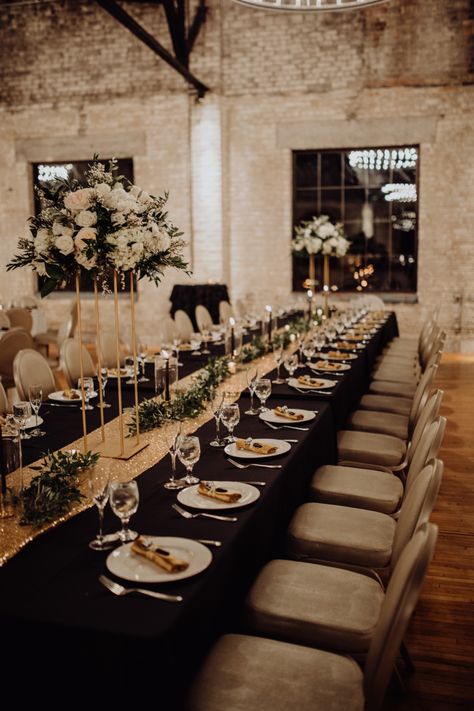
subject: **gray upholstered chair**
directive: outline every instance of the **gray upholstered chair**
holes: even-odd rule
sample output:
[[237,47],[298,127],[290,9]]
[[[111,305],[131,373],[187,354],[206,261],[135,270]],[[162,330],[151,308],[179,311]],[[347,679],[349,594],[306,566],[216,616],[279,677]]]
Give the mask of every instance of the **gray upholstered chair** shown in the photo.
[[[80,346],[79,341],[72,339],[66,339],[61,346],[60,355],[60,367],[64,374],[67,380],[69,385],[75,387],[79,378],[81,377],[80,362]],[[91,356],[87,349],[83,344],[82,348],[83,370],[83,375],[92,377],[96,375],[96,369]]]
[[42,385],[42,396],[43,400],[47,400],[49,394],[53,392],[57,389],[54,375],[45,357],[35,350],[28,348],[18,352],[14,360],[13,369],[15,387],[21,400],[29,400],[29,395],[28,390],[30,385]]
[[[373,620],[368,620],[369,614],[359,607],[358,626],[366,625],[359,636],[367,638],[364,673],[351,657],[319,649],[262,637],[231,634],[221,637],[211,650],[192,686],[186,707],[186,711],[286,711],[290,708],[309,711],[380,711],[399,651],[434,553],[437,537],[437,527],[429,523],[418,531],[401,555],[385,595],[375,592],[375,581],[360,582],[357,574],[341,571],[348,592],[353,580],[373,590],[372,607],[377,613]],[[314,619],[318,613],[318,599],[305,584],[297,590],[298,599],[285,600],[289,606],[285,612],[288,629],[292,626],[291,611],[297,606],[301,615],[309,618],[308,632],[315,629]],[[349,594],[345,608],[334,625],[336,633],[350,613],[352,621],[357,615],[356,595]],[[316,585],[320,583],[317,573],[322,567],[299,563],[304,569],[300,577],[316,573]],[[359,635],[351,634],[354,641]],[[333,571],[334,578],[340,571]]]

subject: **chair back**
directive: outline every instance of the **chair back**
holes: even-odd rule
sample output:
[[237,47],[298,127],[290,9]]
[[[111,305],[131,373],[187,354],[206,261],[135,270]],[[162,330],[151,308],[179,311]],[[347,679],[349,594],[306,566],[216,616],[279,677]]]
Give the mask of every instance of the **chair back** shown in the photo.
[[364,677],[365,711],[379,711],[382,707],[385,694],[409,622],[414,611],[430,564],[434,554],[437,539],[438,527],[432,524],[427,524],[418,531],[402,553],[389,583],[369,650],[365,666]]
[[160,341],[166,343],[172,343],[175,339],[179,337],[178,329],[174,320],[170,315],[161,320],[160,327]]
[[407,491],[416,475],[430,459],[435,458],[439,451],[443,439],[446,426],[446,417],[439,417],[427,427],[423,433],[418,444],[414,449],[410,464],[408,468],[406,479],[406,491]]
[[13,327],[10,331],[6,332],[1,341],[0,356],[0,374],[11,380],[13,377],[13,364],[16,354],[23,349],[32,349],[34,345],[33,339],[30,333],[19,327]]
[[5,311],[4,310],[0,310],[0,329],[10,329],[11,325],[10,319],[8,317]]
[[42,399],[46,400],[49,394],[56,390],[56,384],[54,375],[47,361],[43,355],[34,349],[27,348],[18,352],[14,360],[13,368],[14,382],[19,396],[21,400],[29,400],[29,394],[28,390],[30,385],[41,385],[42,389]]
[[[437,335],[425,348],[420,355],[420,362],[423,370],[430,365],[440,360],[444,347],[446,336],[444,332],[440,331]],[[439,356],[437,355],[439,351]]]
[[[96,347],[100,360],[101,367],[110,368],[117,368],[116,337],[114,331],[105,331],[100,333],[100,343],[98,338],[96,342]],[[123,365],[124,358],[122,345],[120,342],[120,364]]]
[[6,392],[1,382],[0,383],[0,415],[2,416],[6,414],[8,407],[8,400]]
[[178,333],[178,337],[183,341],[190,341],[194,330],[192,322],[189,316],[184,310],[179,309],[175,312],[174,319],[174,323]]
[[375,295],[364,295],[364,303],[366,307],[370,310],[385,310],[385,304],[383,300],[379,297]]
[[227,324],[230,317],[235,318],[234,310],[228,301],[223,300],[219,302],[219,317],[220,323]]
[[[68,382],[69,386],[75,387],[79,378],[81,377],[80,360],[80,346],[79,341],[68,337],[63,343],[60,350],[60,367],[64,374]],[[91,355],[87,349],[83,344],[82,348],[83,370],[84,376],[96,376],[96,370]]]
[[426,369],[421,378],[417,386],[413,400],[409,416],[409,434],[411,435],[413,429],[419,412],[425,405],[430,394],[432,385],[438,369],[438,366],[433,364]]
[[70,314],[65,320],[60,323],[56,337],[57,346],[59,350],[66,339],[73,337],[73,318]]
[[74,337],[78,322],[77,303],[76,299],[72,299],[70,303],[69,313],[72,318],[71,329],[69,337]]
[[195,309],[195,317],[198,328],[201,333],[204,330],[209,330],[213,328],[213,322],[210,314],[208,310],[205,306],[201,305],[197,305]]
[[445,392],[439,389],[430,396],[424,408],[419,413],[414,431],[408,448],[407,459],[409,465],[424,432],[427,427],[438,417],[444,393]]
[[6,313],[12,327],[19,327],[30,333],[32,329],[33,324],[33,320],[30,311],[24,308],[10,308]]
[[24,309],[34,309],[38,307],[38,302],[36,298],[30,295],[22,295],[16,302],[15,306]]
[[412,537],[419,526],[428,521],[435,504],[440,488],[443,470],[443,464],[441,460],[431,460],[420,472],[406,494],[401,509],[394,536],[390,566],[393,571],[403,550]]

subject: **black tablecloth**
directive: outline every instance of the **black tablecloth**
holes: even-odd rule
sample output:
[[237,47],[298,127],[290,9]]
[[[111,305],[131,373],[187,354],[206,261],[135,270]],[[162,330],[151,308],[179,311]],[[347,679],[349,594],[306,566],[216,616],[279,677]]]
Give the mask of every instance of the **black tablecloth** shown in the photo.
[[214,323],[219,323],[219,301],[229,301],[227,285],[217,284],[185,285],[179,284],[173,287],[170,298],[172,304],[170,312],[173,317],[177,309],[183,309],[190,317],[193,323],[194,330],[198,331],[195,316],[195,307],[200,304],[206,307],[209,311]]
[[[271,557],[282,554],[285,528],[297,505],[304,501],[306,489],[316,466],[336,461],[336,421],[340,420],[338,408],[347,411],[368,374],[369,363],[397,330],[393,314],[354,366],[337,384],[333,399],[274,391],[271,403],[300,407],[318,410],[307,432],[289,429],[273,431],[257,418],[243,414],[236,434],[299,440],[288,453],[272,460],[282,464],[282,469],[235,469],[223,453],[208,446],[215,429],[211,421],[198,430],[203,454],[194,471],[200,478],[215,480],[266,480],[259,500],[248,508],[238,510],[238,523],[180,518],[171,507],[176,495],[161,486],[171,473],[169,457],[139,476],[140,505],[131,526],[142,533],[223,540],[222,549],[212,549],[213,560],[209,568],[194,578],[156,588],[182,594],[185,600],[177,605],[139,596],[115,597],[98,583],[108,553],[95,553],[86,545],[97,533],[97,510],[91,509],[35,539],[0,570],[0,628],[3,657],[2,673],[18,688],[26,675],[29,683],[22,688],[22,698],[51,699],[56,691],[60,697],[66,685],[69,694],[79,695],[81,691],[92,700],[99,698],[91,685],[102,686],[103,700],[118,702],[126,697],[155,699],[159,709],[181,709],[181,697],[210,644],[223,631],[239,629],[242,603],[248,588],[262,564]],[[48,415],[45,404],[45,424],[56,433],[47,437],[48,446],[56,447],[80,434],[80,413],[51,407]],[[105,521],[105,532],[117,531],[118,521],[108,508]],[[240,400],[243,413],[249,400]],[[98,411],[91,413],[91,425]]]

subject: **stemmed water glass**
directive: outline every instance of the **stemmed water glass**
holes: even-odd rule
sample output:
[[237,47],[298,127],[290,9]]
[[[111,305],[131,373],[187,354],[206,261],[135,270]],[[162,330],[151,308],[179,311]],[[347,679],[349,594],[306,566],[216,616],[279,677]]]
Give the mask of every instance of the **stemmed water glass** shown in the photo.
[[138,377],[138,382],[142,383],[145,382],[149,382],[149,378],[146,377],[145,372],[145,364],[146,358],[148,351],[148,346],[145,341],[141,341],[137,343],[138,354],[138,358],[139,364],[141,368],[141,374],[139,378]]
[[318,330],[315,334],[313,341],[316,349],[316,353],[318,357],[320,357],[321,351],[324,345],[325,345],[325,341],[326,339],[323,331],[322,330]]
[[311,364],[311,361],[315,354],[315,348],[314,344],[312,340],[308,340],[306,341],[305,341],[302,348],[302,352],[306,359],[307,363],[307,364]]
[[176,460],[178,453],[178,449],[181,427],[181,423],[170,419],[165,422],[165,426],[162,430],[168,447],[171,460],[171,474],[169,480],[164,484],[164,488],[172,490],[182,488],[187,484],[181,479],[175,479],[176,469]]
[[225,447],[225,442],[220,436],[220,431],[221,413],[222,407],[224,400],[224,393],[220,391],[216,388],[214,388],[211,393],[210,402],[212,411],[215,419],[216,427],[216,432],[214,440],[210,441],[210,446],[215,447]]
[[24,401],[19,401],[13,405],[13,412],[14,420],[20,431],[20,453],[21,451],[21,439],[29,439],[31,436],[24,431],[28,420],[31,416],[31,407],[30,402]]
[[265,407],[266,400],[267,400],[271,393],[271,383],[270,379],[266,378],[261,378],[256,381],[255,392],[260,401],[261,404],[259,409],[259,413],[266,412],[268,408]]
[[102,399],[102,405],[98,404],[97,407],[109,408],[112,406],[106,402],[105,397],[106,386],[108,381],[108,369],[104,366],[101,370],[101,377]]
[[286,382],[288,382],[293,376],[295,372],[298,367],[298,357],[297,353],[293,353],[284,360],[283,364],[289,375]]
[[255,389],[256,383],[258,379],[258,368],[249,368],[246,372],[247,383],[250,395],[250,408],[244,413],[250,415],[259,415],[259,410],[254,407],[254,401]]
[[132,515],[137,511],[139,500],[138,483],[134,480],[123,482],[114,482],[109,485],[110,495],[110,505],[114,513],[121,520],[122,526],[121,530],[116,535],[122,543],[133,541],[138,535],[138,533],[128,528],[128,524]]
[[125,383],[133,386],[134,382],[135,369],[138,368],[138,364],[133,356],[134,355],[127,355],[124,359],[124,364],[127,372],[128,378]]
[[97,507],[99,516],[99,529],[97,537],[89,543],[89,547],[94,550],[105,550],[111,548],[114,544],[109,537],[104,537],[103,532],[103,526],[104,510],[109,498],[109,481],[110,477],[108,472],[95,467],[90,473],[88,479],[88,486],[91,497]]
[[199,483],[199,478],[192,474],[193,468],[199,459],[201,451],[199,437],[187,435],[180,435],[178,442],[178,449],[177,454],[180,461],[186,468],[186,475],[183,480],[184,484],[187,486]]
[[275,344],[273,347],[273,356],[277,366],[277,377],[273,380],[273,384],[282,384],[285,382],[280,376],[280,370],[283,359],[283,348],[281,344]]
[[92,377],[84,377],[83,379],[79,378],[77,384],[78,390],[82,392],[82,385],[84,389],[85,410],[93,410],[93,407],[89,403],[90,397],[94,390],[94,383]]
[[221,412],[221,419],[223,423],[226,427],[228,431],[229,435],[226,439],[226,443],[231,443],[235,441],[235,438],[233,434],[234,429],[240,420],[240,409],[238,403],[232,402],[234,403],[226,403],[222,405]]
[[35,429],[29,433],[31,437],[40,437],[45,435],[46,433],[38,428],[38,415],[42,402],[42,385],[30,385],[28,388],[28,392],[30,404],[33,411],[35,415]]
[[211,333],[209,329],[205,328],[204,327],[201,331],[203,339],[204,350],[203,348],[200,352],[204,355],[208,355],[210,354],[210,350],[208,348],[208,343],[211,337]]

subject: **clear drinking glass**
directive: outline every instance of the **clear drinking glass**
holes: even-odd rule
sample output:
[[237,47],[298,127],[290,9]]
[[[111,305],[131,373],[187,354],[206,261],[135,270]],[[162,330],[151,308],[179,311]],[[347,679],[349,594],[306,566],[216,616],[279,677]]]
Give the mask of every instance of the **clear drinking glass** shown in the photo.
[[270,379],[266,378],[261,378],[256,381],[255,392],[260,401],[261,404],[259,409],[259,413],[266,412],[268,408],[265,407],[266,400],[267,400],[271,393],[271,383]]
[[210,402],[212,411],[215,419],[216,427],[216,432],[214,440],[210,441],[210,446],[220,448],[225,446],[225,441],[220,437],[220,433],[221,411],[224,400],[224,393],[215,388],[211,393]]
[[247,383],[250,395],[250,408],[244,412],[245,414],[252,415],[258,415],[260,410],[254,408],[254,404],[255,386],[258,379],[258,369],[250,367],[246,372]]
[[210,350],[208,348],[208,343],[211,337],[211,333],[209,329],[203,328],[201,332],[202,334],[204,348],[200,352],[205,355],[209,355],[210,354]]
[[313,342],[311,341],[307,341],[303,344],[302,351],[302,352],[306,359],[310,365],[311,361],[315,354],[315,347]]
[[180,346],[182,343],[182,339],[178,337],[177,337],[173,339],[173,349],[176,354],[177,363],[178,367],[184,365],[182,364],[184,363],[179,360],[180,352]]
[[287,382],[292,378],[295,372],[298,367],[298,357],[296,353],[290,355],[284,360],[283,364],[289,375],[286,381]]
[[13,405],[13,412],[14,420],[20,431],[20,439],[29,439],[31,436],[24,431],[28,420],[31,416],[31,407],[30,402],[23,401],[19,401]]
[[82,392],[82,385],[83,383],[84,390],[85,410],[93,410],[93,407],[89,403],[91,395],[94,391],[94,383],[92,377],[84,377],[83,379],[79,378],[77,385],[78,390]]
[[273,356],[277,366],[277,377],[273,380],[273,384],[282,384],[286,381],[280,377],[280,370],[283,359],[283,347],[280,345],[274,345],[273,350]]
[[38,415],[42,402],[42,395],[43,393],[41,385],[30,385],[28,389],[29,400],[32,409],[35,415],[35,429],[29,433],[31,437],[40,437],[45,435],[46,433],[38,428]]
[[97,537],[89,543],[89,547],[94,550],[105,550],[111,548],[114,544],[109,537],[104,537],[103,532],[103,526],[104,510],[109,498],[109,472],[95,468],[90,473],[88,479],[88,486],[91,497],[97,507],[99,516],[99,529]]
[[109,485],[110,497],[110,505],[113,511],[121,520],[122,528],[117,535],[120,541],[124,543],[135,540],[139,533],[128,528],[128,524],[132,515],[137,511],[139,500],[138,486],[135,480],[124,482],[114,482]]
[[183,479],[175,479],[176,469],[176,459],[178,452],[178,446],[181,428],[181,423],[174,420],[166,420],[165,425],[162,430],[166,443],[168,447],[172,465],[170,479],[164,484],[164,488],[173,490],[174,489],[181,489],[186,485]]
[[147,343],[143,341],[139,341],[137,345],[138,354],[138,358],[139,364],[141,368],[141,373],[139,379],[138,377],[138,382],[149,382],[149,378],[146,377],[145,372],[145,366],[146,358],[148,351],[148,347]]
[[[110,404],[106,402],[105,397],[106,387],[108,380],[108,370],[106,367],[102,367],[104,368],[101,368],[101,376],[102,398],[102,407],[104,408],[108,408],[112,406]],[[100,408],[100,403],[96,406]]]
[[201,345],[202,339],[201,333],[197,333],[193,332],[191,338],[191,346],[193,350],[192,351],[191,355],[193,356],[197,356],[201,355],[201,351],[199,350]]
[[138,363],[135,362],[134,356],[130,354],[124,357],[124,364],[127,374],[128,378],[125,382],[129,385],[134,385],[134,376],[135,368],[138,368]]
[[221,420],[226,427],[228,431],[229,435],[226,439],[226,443],[231,443],[235,441],[235,438],[233,434],[234,429],[240,420],[240,409],[238,403],[228,403],[223,405],[221,409]]
[[193,468],[199,459],[201,451],[199,438],[197,436],[181,435],[178,441],[178,448],[177,455],[182,464],[186,467],[187,473],[183,480],[186,486],[199,483],[199,478],[198,478],[192,474]]

